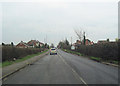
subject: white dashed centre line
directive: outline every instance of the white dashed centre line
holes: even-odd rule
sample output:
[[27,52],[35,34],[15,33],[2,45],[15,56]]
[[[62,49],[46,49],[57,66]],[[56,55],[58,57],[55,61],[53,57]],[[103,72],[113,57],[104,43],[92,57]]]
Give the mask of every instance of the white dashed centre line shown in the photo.
[[86,82],[84,81],[82,77],[80,77],[78,73],[66,62],[60,54],[58,54],[58,55],[61,59],[72,71],[77,79],[81,80],[86,86],[88,86]]

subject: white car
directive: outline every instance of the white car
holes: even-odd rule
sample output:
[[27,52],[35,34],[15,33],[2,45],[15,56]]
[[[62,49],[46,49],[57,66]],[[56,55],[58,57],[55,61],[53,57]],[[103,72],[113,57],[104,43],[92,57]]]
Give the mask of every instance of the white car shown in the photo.
[[50,55],[57,54],[56,49],[55,48],[51,48],[50,51]]

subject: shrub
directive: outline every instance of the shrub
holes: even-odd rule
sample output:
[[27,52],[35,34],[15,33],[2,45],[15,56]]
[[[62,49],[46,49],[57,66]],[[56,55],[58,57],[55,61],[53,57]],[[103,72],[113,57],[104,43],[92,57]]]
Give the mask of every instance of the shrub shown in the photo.
[[18,48],[10,46],[2,46],[2,61],[9,61],[13,60],[13,58],[19,59],[23,57],[31,54],[35,54],[44,50],[45,49],[35,48]]
[[111,42],[107,43],[101,44],[87,45],[86,46],[84,45],[79,45],[75,51],[76,51],[82,54],[90,56],[99,57],[105,60],[118,60],[118,42]]

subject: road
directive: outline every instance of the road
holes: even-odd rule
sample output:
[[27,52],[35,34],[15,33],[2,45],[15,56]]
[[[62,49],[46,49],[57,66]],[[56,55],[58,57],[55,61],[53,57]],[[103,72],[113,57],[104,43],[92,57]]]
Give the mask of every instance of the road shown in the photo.
[[3,84],[87,84],[118,84],[118,68],[93,61],[86,58],[70,54],[60,50],[57,50],[58,54],[59,55],[48,55],[44,57],[43,57],[38,61],[32,64],[17,72],[3,80]]

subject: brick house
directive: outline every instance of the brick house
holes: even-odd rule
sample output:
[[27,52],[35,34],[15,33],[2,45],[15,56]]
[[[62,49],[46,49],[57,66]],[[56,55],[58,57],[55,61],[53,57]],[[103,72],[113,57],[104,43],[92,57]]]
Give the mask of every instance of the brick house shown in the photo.
[[[85,41],[85,45],[90,45],[94,44],[94,42],[89,40],[90,39],[86,39]],[[84,41],[81,42],[80,40],[77,40],[76,43],[73,44],[76,45],[84,44]]]
[[[76,47],[74,48],[76,48],[82,44],[84,44],[84,41],[81,42],[80,40],[76,40],[76,43],[74,43],[71,45]],[[88,40],[90,39],[86,39],[85,41],[85,45],[93,45],[94,43],[95,42]]]
[[15,46],[18,48],[28,48],[30,46],[26,45],[28,44],[22,41]]
[[42,47],[44,44],[43,43],[38,41],[39,40],[33,40],[29,41],[28,43],[26,43],[22,41],[16,45],[16,47],[21,48],[29,48]]
[[44,43],[40,42],[39,43],[41,47],[44,46]]
[[82,44],[82,43],[79,39],[78,41],[77,39],[76,44]]
[[72,46],[74,46],[76,48],[83,43],[79,40],[76,40],[76,43],[73,43]]
[[85,41],[85,45],[93,45],[94,43],[95,42],[88,40],[90,39],[86,39]]
[[45,45],[37,40],[32,40],[27,43],[28,45],[28,46],[35,48],[33,47],[40,47],[38,46],[43,47],[41,46]]

